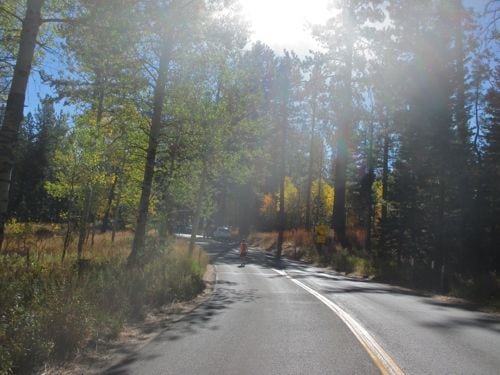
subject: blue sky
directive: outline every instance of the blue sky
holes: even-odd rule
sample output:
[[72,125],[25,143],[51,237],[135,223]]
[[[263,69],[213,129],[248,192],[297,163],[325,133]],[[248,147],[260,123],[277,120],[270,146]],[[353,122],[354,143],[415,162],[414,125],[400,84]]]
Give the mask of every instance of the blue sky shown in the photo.
[[[249,23],[252,34],[252,41],[261,40],[279,53],[284,49],[294,50],[301,54],[305,54],[310,49],[315,49],[315,43],[306,27],[307,23],[321,23],[325,21],[328,15],[326,8],[328,0],[240,0],[241,7],[240,14]],[[33,112],[45,95],[53,95],[51,88],[41,82],[38,71],[34,71],[29,82],[25,105],[25,112]],[[62,68],[58,56],[48,55],[41,64],[43,69],[50,73],[54,74]],[[477,11],[483,10],[487,0],[464,0],[465,7],[472,7]],[[64,108],[61,102],[55,105],[57,111],[62,110],[69,112],[68,107]],[[283,14],[283,9],[287,9],[285,18]]]

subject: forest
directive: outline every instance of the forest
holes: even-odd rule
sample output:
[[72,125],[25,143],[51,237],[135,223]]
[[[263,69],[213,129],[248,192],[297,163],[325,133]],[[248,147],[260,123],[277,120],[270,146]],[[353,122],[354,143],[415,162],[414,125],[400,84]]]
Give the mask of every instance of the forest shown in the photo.
[[[239,16],[236,0],[1,0],[0,5],[0,311],[0,344],[24,340],[18,347],[30,347],[33,355],[27,365],[24,350],[0,349],[0,372],[23,371],[51,356],[70,355],[80,342],[110,329],[110,324],[90,332],[82,324],[80,285],[104,289],[101,300],[87,303],[90,310],[114,294],[116,298],[137,298],[141,276],[144,288],[151,287],[151,299],[142,298],[140,306],[130,302],[127,312],[107,312],[115,328],[148,302],[171,299],[137,270],[155,266],[154,276],[177,273],[189,274],[190,285],[181,288],[186,298],[198,292],[201,265],[195,244],[196,235],[209,235],[219,226],[230,226],[236,240],[271,231],[276,238],[272,245],[276,258],[282,257],[286,240],[295,235],[306,237],[310,257],[349,272],[349,262],[363,262],[368,273],[403,284],[486,301],[500,299],[500,77],[497,22],[500,14],[500,2],[486,0],[480,10],[467,7],[462,0],[332,0],[327,23],[308,26],[319,47],[305,55],[287,50],[277,52],[262,42],[251,40],[247,23]],[[58,314],[72,330],[71,337],[43,329],[48,313],[42,305],[63,297],[70,290],[75,304]],[[33,77],[53,94],[40,93],[37,109],[25,110],[26,87]],[[192,238],[175,261],[164,249],[176,246],[171,234],[189,226]],[[326,225],[330,230],[325,244],[314,246],[315,228]],[[50,347],[32,338],[43,331],[54,339]],[[105,242],[109,254],[98,258],[95,247]],[[129,285],[125,293],[116,294],[119,282]],[[36,298],[41,308],[27,313]]]

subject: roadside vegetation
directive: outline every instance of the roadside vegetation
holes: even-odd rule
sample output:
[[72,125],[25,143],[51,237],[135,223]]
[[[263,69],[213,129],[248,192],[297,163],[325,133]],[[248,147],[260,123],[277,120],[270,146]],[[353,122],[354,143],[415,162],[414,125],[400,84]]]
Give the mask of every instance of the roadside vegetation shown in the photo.
[[[431,264],[420,263],[411,258],[398,264],[394,261],[384,262],[374,257],[361,247],[348,250],[339,246],[332,247],[333,237],[328,238],[327,243],[322,247],[315,242],[313,232],[298,230],[288,230],[284,232],[283,247],[283,256],[291,259],[298,260],[324,267],[329,267],[336,271],[350,276],[366,278],[379,281],[392,283],[429,292],[442,293],[438,286],[440,281],[435,279],[436,273]],[[447,294],[451,296],[465,299],[496,311],[500,311],[500,278],[494,273],[490,273],[478,281],[471,278],[466,279],[457,275],[451,282],[450,289]],[[254,232],[248,237],[251,244],[265,251],[272,252],[276,250],[278,238],[278,232]]]
[[61,262],[61,249],[64,233],[55,226],[23,225],[40,232],[43,227],[46,234],[44,239],[37,238],[35,234],[25,232],[21,235],[16,224],[7,226],[6,237],[12,246],[0,253],[0,374],[17,373],[32,373],[46,362],[56,362],[70,359],[78,352],[89,346],[96,347],[103,341],[116,338],[126,323],[141,320],[150,309],[174,302],[191,299],[205,289],[202,279],[208,260],[206,254],[198,247],[190,257],[187,241],[173,240],[163,247],[159,247],[153,235],[149,244],[151,256],[141,262],[140,266],[130,269],[126,263],[132,237],[132,232],[118,232],[115,243],[111,243],[111,233],[95,235],[93,246],[89,246],[85,259],[77,260],[75,243],[70,247],[65,260]]
[[[486,0],[484,8],[468,8],[463,0],[330,0],[329,19],[324,25],[309,25],[317,48],[301,55],[293,51],[276,51],[253,37],[234,0],[0,0],[0,365],[3,371],[26,371],[47,359],[66,358],[87,342],[116,335],[125,321],[140,317],[146,307],[192,296],[200,290],[205,259],[195,246],[196,235],[217,233],[223,240],[231,233],[241,239],[256,231],[255,241],[276,254],[323,262],[340,270],[487,301],[500,298],[500,72],[497,29],[500,1]],[[171,237],[181,227],[192,234],[188,245],[172,242]]]

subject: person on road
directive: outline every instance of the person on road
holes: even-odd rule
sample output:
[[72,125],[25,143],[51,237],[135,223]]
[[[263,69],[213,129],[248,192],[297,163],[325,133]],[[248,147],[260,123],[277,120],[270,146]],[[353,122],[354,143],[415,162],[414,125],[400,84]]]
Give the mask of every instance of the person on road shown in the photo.
[[242,239],[241,243],[240,244],[240,253],[241,265],[243,266],[245,265],[245,261],[248,250],[248,246],[245,239]]

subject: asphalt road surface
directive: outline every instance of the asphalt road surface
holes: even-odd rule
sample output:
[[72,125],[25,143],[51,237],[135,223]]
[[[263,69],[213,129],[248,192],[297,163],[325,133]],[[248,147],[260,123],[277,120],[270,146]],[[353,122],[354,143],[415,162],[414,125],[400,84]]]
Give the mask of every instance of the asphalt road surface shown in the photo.
[[402,289],[382,284],[351,279],[297,262],[285,261],[278,265],[264,253],[251,248],[248,261],[244,268],[240,264],[237,247],[228,245],[212,245],[209,249],[218,276],[213,295],[209,300],[177,323],[173,323],[138,352],[108,370],[107,374],[344,374],[500,374],[500,320],[495,316],[469,310],[462,306],[455,306]]

